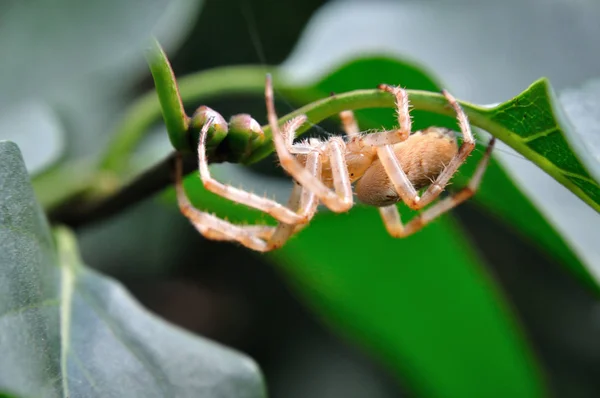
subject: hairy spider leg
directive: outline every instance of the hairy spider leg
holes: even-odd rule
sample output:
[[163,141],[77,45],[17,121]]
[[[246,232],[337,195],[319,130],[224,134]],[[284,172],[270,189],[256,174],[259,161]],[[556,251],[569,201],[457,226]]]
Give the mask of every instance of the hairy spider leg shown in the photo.
[[[444,89],[443,94],[454,109],[456,113],[463,139],[463,141],[457,153],[432,184],[427,188],[422,197],[419,197],[418,193],[402,169],[392,147],[389,145],[377,148],[378,156],[386,172],[400,197],[411,209],[416,210],[421,209],[436,199],[443,190],[457,170],[464,162],[475,146],[475,141],[466,115],[454,97]],[[386,85],[381,85],[380,88],[389,91]],[[404,91],[403,89],[395,88],[397,90]],[[399,114],[404,112],[399,109]],[[409,120],[405,118],[404,121]]]
[[[293,234],[301,229],[305,225],[300,225],[279,223],[277,227],[257,225],[236,225],[211,214],[199,210],[193,207],[185,192],[182,181],[182,162],[181,155],[177,154],[175,161],[175,174],[177,198],[179,207],[183,215],[187,217],[196,229],[204,236],[209,239],[223,241],[237,241],[247,248],[261,252],[266,252],[281,247]],[[307,214],[311,218],[315,214],[318,203],[314,194],[308,191],[296,183],[287,203],[290,207]],[[315,152],[309,155],[307,162],[308,169],[316,175],[320,174],[321,166],[318,153]]]
[[399,87],[396,87],[382,84],[377,87],[394,95],[395,99],[398,127],[397,129],[368,134],[361,136],[361,141],[367,145],[378,146],[391,145],[407,140],[412,130],[412,120],[410,114],[408,95],[407,91]]
[[475,142],[467,116],[462,108],[451,94],[445,90],[441,91],[450,104],[455,110],[462,135],[463,141],[457,153],[437,178],[427,189],[423,194],[419,203],[419,207],[423,207],[435,200],[443,190],[460,166],[464,163],[475,147]]
[[[386,173],[390,179],[396,191],[402,200],[411,208],[417,208],[419,200],[420,199],[417,192],[400,165],[393,150],[392,144],[386,144],[377,147],[377,155]],[[408,139],[412,128],[412,121],[409,114],[408,94],[404,89],[383,84],[378,88],[391,93],[396,97],[396,104],[398,117],[399,129]]]
[[207,134],[213,120],[209,120],[202,128],[198,146],[198,157],[199,171],[201,179],[205,188],[211,192],[230,200],[264,212],[270,215],[278,221],[289,224],[302,224],[308,221],[307,215],[303,214],[299,214],[275,201],[229,185],[224,184],[212,178],[209,170],[206,153],[206,144]]
[[[302,229],[304,225],[280,223],[275,227],[260,225],[236,225],[210,214],[195,209],[191,204],[184,191],[182,183],[182,170],[181,157],[177,154],[176,161],[176,187],[179,206],[181,211],[192,223],[202,235],[212,240],[229,241],[236,241],[251,249],[263,252],[269,251],[280,247],[295,233]],[[286,207],[306,216],[308,220],[312,219],[317,210],[318,202],[315,195],[298,184],[295,184]],[[306,169],[320,179],[321,167],[320,152],[314,151],[307,156]],[[283,130],[284,134],[293,134],[293,130],[303,123],[302,117],[298,117],[296,121],[290,121]],[[206,133],[210,125],[210,121],[203,128],[201,135],[201,141],[206,139]],[[200,161],[206,160],[200,157]]]
[[295,157],[288,149],[280,130],[274,105],[271,75],[267,75],[265,94],[268,120],[271,128],[275,147],[282,168],[304,187],[315,194],[320,201],[331,210],[337,212],[346,212],[353,206],[353,194],[344,154],[345,142],[339,137],[334,137],[327,144],[325,149],[330,161],[334,183],[334,190],[330,190],[320,179],[309,172]]
[[390,235],[399,238],[408,236],[418,231],[427,224],[436,218],[462,203],[473,196],[478,189],[485,171],[489,163],[489,159],[496,139],[492,138],[468,185],[453,195],[443,199],[417,215],[405,225],[402,224],[399,212],[396,205],[385,206],[379,209],[385,226]]
[[[218,240],[228,240],[237,241],[248,248],[259,251],[263,251],[266,247],[266,243],[256,235],[241,227],[219,218],[214,215],[200,211],[193,207],[185,192],[182,181],[182,176],[183,172],[181,155],[178,153],[175,159],[175,185],[178,203],[181,213],[188,218],[194,227],[204,236],[209,239]],[[264,231],[261,227],[259,232],[264,233]]]
[[344,132],[350,137],[359,135],[360,132],[359,127],[357,122],[353,111],[349,110],[341,111],[339,115],[341,121]]

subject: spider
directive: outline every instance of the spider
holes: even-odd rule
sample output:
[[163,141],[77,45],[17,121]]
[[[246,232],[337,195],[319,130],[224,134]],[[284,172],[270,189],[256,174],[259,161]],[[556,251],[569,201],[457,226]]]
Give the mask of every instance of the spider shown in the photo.
[[446,197],[419,213],[404,226],[395,203],[402,201],[414,210],[420,210],[437,199],[454,174],[474,149],[475,141],[466,115],[454,97],[446,91],[442,92],[456,113],[463,140],[459,147],[454,132],[446,128],[431,127],[411,134],[412,121],[409,112],[408,94],[403,88],[382,84],[378,88],[394,95],[397,111],[398,128],[374,133],[360,133],[353,111],[341,111],[340,117],[346,137],[334,136],[324,140],[314,138],[294,143],[295,131],[308,120],[305,115],[298,116],[284,124],[280,130],[274,104],[271,76],[267,75],[265,93],[268,120],[272,133],[275,149],[281,166],[294,180],[294,185],[287,205],[222,183],[212,178],[208,166],[206,154],[206,141],[211,119],[201,129],[198,147],[199,175],[206,189],[227,199],[267,213],[279,222],[277,226],[252,225],[237,225],[193,207],[186,195],[182,183],[182,157],[177,155],[175,166],[176,190],[179,208],[201,234],[212,240],[236,241],[250,249],[265,252],[280,248],[290,237],[308,224],[315,214],[319,203],[336,212],[346,212],[354,205],[354,195],[363,204],[378,207],[386,229],[394,237],[406,237],[418,231],[429,222],[473,196],[482,180],[494,143],[493,138],[468,185],[453,195]]

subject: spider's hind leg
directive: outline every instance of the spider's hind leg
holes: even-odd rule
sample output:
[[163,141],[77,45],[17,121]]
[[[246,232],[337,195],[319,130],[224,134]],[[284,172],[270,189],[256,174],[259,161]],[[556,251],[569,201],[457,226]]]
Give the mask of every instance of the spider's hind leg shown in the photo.
[[[464,163],[475,147],[475,140],[467,117],[464,111],[455,98],[447,91],[443,90],[443,94],[447,99],[449,103],[455,110],[462,135],[463,141],[456,154],[432,184],[427,189],[423,194],[419,203],[420,208],[424,207],[438,197],[460,166]],[[491,144],[493,145],[493,140]]]
[[420,230],[427,224],[473,196],[479,187],[488,164],[495,141],[493,137],[489,143],[485,153],[477,166],[476,170],[467,186],[451,196],[445,198],[436,203],[416,216],[405,225],[403,225],[396,205],[392,205],[380,208],[380,212],[386,228],[392,237],[406,237]]

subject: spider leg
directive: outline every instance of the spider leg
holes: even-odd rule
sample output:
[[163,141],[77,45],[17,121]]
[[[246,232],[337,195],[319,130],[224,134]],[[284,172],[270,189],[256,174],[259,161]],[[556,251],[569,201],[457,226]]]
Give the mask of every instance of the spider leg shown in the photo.
[[[275,227],[266,225],[235,225],[247,233],[255,236],[263,240],[268,240],[273,234]],[[210,239],[214,240],[225,241],[232,241],[233,239],[229,236],[217,230],[211,230],[207,233],[210,235]]]
[[[314,193],[306,189],[295,181],[293,190],[288,203],[288,208],[297,209],[298,214],[305,214],[310,221],[317,211],[318,201]],[[267,245],[270,249],[274,249],[280,247],[295,233],[307,225],[294,225],[279,223],[274,229],[273,233],[268,239]],[[314,151],[307,156],[306,169],[313,175],[319,179],[321,175],[321,163],[319,153]]]
[[385,206],[379,209],[387,231],[394,237],[406,237],[418,231],[427,224],[436,218],[452,209],[473,196],[478,189],[485,171],[489,162],[490,155],[496,139],[492,138],[483,157],[477,167],[475,172],[468,185],[453,195],[443,199],[417,215],[405,225],[402,224],[398,210],[396,205]]
[[205,188],[211,192],[230,200],[264,212],[274,217],[277,221],[292,224],[299,224],[306,223],[307,219],[275,201],[222,183],[212,178],[208,166],[206,154],[206,141],[208,129],[209,129],[212,121],[208,121],[202,128],[198,146],[198,157],[199,171],[201,179]]
[[455,109],[460,128],[463,136],[463,141],[457,153],[432,184],[427,189],[420,198],[414,187],[402,169],[390,145],[377,148],[378,156],[391,181],[400,197],[411,209],[416,210],[423,208],[437,198],[443,190],[457,170],[464,162],[475,147],[475,141],[466,115],[456,100],[451,94],[444,90],[443,93],[448,100],[451,106]]
[[183,215],[188,218],[193,225],[202,235],[209,239],[218,240],[234,240],[251,249],[259,251],[265,251],[267,247],[265,242],[242,227],[233,224],[208,213],[195,209],[187,197],[182,182],[182,163],[181,156],[178,154],[175,161],[175,174],[176,182],[175,186],[179,208]]
[[[286,122],[281,129],[281,133],[284,138],[286,145],[288,149],[291,153],[306,153],[310,152],[311,147],[307,147],[305,152],[304,150],[303,152],[304,146],[298,144],[294,145],[295,133],[301,125],[305,123],[307,119],[305,115],[301,115],[293,118]],[[300,146],[300,148],[301,152],[294,152],[296,146]]]
[[308,154],[315,149],[312,146],[306,142],[300,142],[294,143],[295,135],[296,132],[299,127],[306,122],[307,118],[305,115],[300,115],[286,122],[281,129],[281,133],[284,138],[288,151],[293,154]]
[[[176,158],[175,172],[177,200],[181,211],[201,234],[209,239],[223,241],[237,241],[246,247],[256,251],[265,252],[281,247],[292,235],[302,229],[305,225],[279,223],[277,227],[260,225],[236,225],[210,214],[195,209],[186,196],[182,182],[182,161],[179,154]],[[292,209],[296,209],[301,214],[305,214],[307,219],[311,219],[316,211],[318,202],[314,194],[306,190],[296,183],[287,205]],[[318,152],[314,152],[307,157],[307,169],[315,175],[320,177],[321,165]]]
[[357,122],[353,111],[349,110],[341,111],[339,115],[341,121],[344,132],[350,137],[359,135],[360,132],[359,127]]
[[398,129],[363,135],[358,138],[365,145],[370,145],[376,147],[378,157],[380,160],[396,191],[404,202],[410,207],[416,209],[419,204],[419,196],[406,174],[402,169],[394,153],[392,145],[404,141],[409,137],[412,127],[412,122],[409,111],[409,104],[407,91],[399,87],[394,87],[382,84],[378,87],[382,90],[392,93],[396,99],[397,118],[399,125]]
[[415,210],[420,208],[420,199],[416,190],[406,174],[400,165],[391,145],[386,145],[377,148],[378,157],[381,163],[396,191],[404,203],[406,203],[410,208]]
[[423,194],[419,202],[419,207],[423,207],[435,200],[443,190],[457,170],[465,161],[475,147],[475,142],[468,119],[462,108],[451,94],[445,90],[442,91],[450,104],[455,110],[459,124],[463,137],[463,141],[457,153],[437,178],[427,189]]
[[397,129],[368,134],[361,136],[362,142],[367,145],[377,146],[390,145],[404,141],[408,138],[412,130],[412,120],[410,115],[408,95],[407,91],[399,87],[396,87],[382,84],[377,87],[394,95],[396,104],[398,127]]
[[327,146],[327,150],[330,160],[334,181],[335,191],[330,190],[320,179],[312,174],[293,156],[288,149],[280,131],[273,101],[273,91],[271,77],[272,76],[268,75],[266,84],[265,95],[268,119],[272,132],[275,148],[282,168],[304,187],[315,194],[319,200],[331,210],[337,212],[344,212],[350,209],[353,204],[353,198],[351,189],[349,177],[344,155],[344,144],[343,140],[332,140],[330,145]]

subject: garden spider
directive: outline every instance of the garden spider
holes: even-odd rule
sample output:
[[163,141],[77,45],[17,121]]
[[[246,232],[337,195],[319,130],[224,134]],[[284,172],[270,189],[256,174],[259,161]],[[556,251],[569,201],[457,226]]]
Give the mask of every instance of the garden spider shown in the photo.
[[[294,143],[295,131],[308,120],[306,116],[298,116],[279,127],[274,105],[271,76],[267,76],[265,94],[268,119],[272,132],[275,149],[281,166],[295,181],[289,201],[285,206],[275,201],[216,181],[210,175],[206,155],[206,139],[212,120],[207,121],[201,130],[198,147],[198,160],[200,177],[206,189],[229,200],[263,211],[279,221],[277,226],[250,225],[236,225],[193,207],[186,195],[182,183],[182,162],[180,154],[176,159],[176,191],[180,210],[203,236],[212,240],[236,241],[253,250],[264,252],[279,248],[294,234],[310,222],[320,202],[334,212],[346,212],[354,205],[352,184],[358,200],[365,204],[378,207],[387,231],[394,237],[404,237],[415,233],[432,220],[473,196],[481,181],[494,144],[492,139],[469,184],[454,195],[445,198],[421,212],[405,225],[401,221],[396,205],[401,200],[414,210],[422,209],[436,199],[475,147],[475,141],[466,115],[453,96],[446,91],[442,92],[456,112],[463,140],[459,148],[454,132],[445,128],[431,127],[411,134],[408,93],[402,88],[382,85],[378,88],[395,95],[399,128],[375,133],[361,133],[351,110],[339,114],[347,137],[336,136],[323,140],[314,138]],[[425,188],[420,197],[418,191]]]

